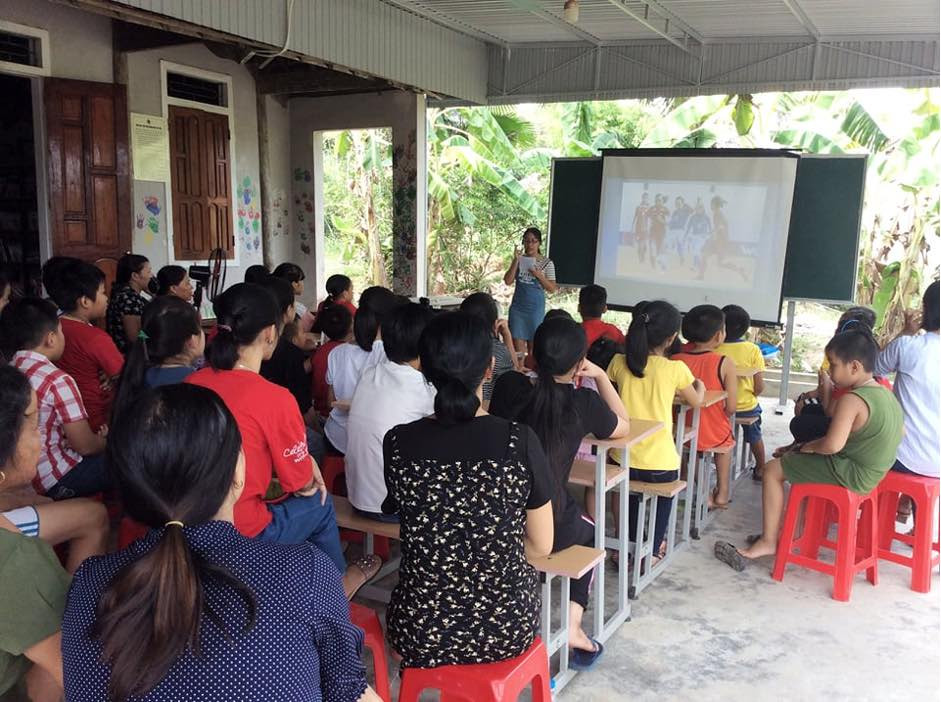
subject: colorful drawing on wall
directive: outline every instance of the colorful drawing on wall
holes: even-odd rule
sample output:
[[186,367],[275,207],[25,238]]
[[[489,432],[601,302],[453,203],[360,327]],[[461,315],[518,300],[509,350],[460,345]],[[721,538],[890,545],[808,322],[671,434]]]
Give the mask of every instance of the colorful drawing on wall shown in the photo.
[[286,202],[286,196],[283,190],[277,189],[273,191],[271,205],[271,214],[273,217],[274,225],[272,228],[272,236],[278,236],[286,233],[285,225],[289,217],[289,211]]
[[311,174],[310,170],[306,169],[299,168],[295,168],[294,173],[294,180],[296,181],[311,182]]
[[136,228],[141,231],[142,237],[142,243],[147,246],[152,245],[157,237],[161,235],[162,218],[161,217],[162,207],[159,195],[149,194],[141,197],[139,208],[135,213],[135,220]]
[[258,197],[257,190],[248,175],[239,181],[236,200],[238,220],[237,229],[247,252],[251,253],[259,251],[261,244],[260,234],[261,226],[261,213],[258,206]]
[[311,241],[314,237],[316,229],[314,214],[313,196],[306,184],[311,181],[310,170],[299,168],[294,168],[294,179],[295,183],[293,197],[295,215],[297,222],[296,232],[299,249],[305,255],[311,255]]

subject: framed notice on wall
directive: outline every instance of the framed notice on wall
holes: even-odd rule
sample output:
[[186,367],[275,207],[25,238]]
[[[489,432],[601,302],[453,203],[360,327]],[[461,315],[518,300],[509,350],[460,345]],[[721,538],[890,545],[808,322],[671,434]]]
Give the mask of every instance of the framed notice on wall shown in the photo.
[[166,117],[136,113],[131,113],[131,145],[133,165],[133,178],[138,180],[162,182],[166,183],[170,181],[169,140]]

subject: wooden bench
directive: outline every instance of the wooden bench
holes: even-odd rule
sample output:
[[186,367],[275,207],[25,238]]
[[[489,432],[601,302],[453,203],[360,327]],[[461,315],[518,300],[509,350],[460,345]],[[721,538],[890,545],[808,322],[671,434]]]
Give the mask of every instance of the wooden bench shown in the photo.
[[687,490],[687,481],[679,480],[663,483],[655,483],[632,480],[628,484],[629,492],[640,495],[635,524],[635,541],[632,549],[633,561],[631,583],[628,594],[631,599],[635,599],[666,567],[676,552],[675,539],[676,509],[672,510],[671,520],[666,533],[666,554],[656,565],[651,565],[652,558],[656,555],[654,551],[654,537],[657,507],[657,502],[654,498],[672,498]]
[[[383,536],[395,540],[400,540],[400,524],[380,521],[359,515],[347,498],[334,495],[332,498],[336,515],[336,520],[339,527],[363,533],[369,538],[376,536]],[[367,549],[367,553],[371,553],[371,549]]]

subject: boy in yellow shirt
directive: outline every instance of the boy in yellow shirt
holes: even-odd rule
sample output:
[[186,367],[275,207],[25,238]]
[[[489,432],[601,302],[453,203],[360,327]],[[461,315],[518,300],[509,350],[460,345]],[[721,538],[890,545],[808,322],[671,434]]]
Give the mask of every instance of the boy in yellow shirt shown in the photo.
[[758,346],[746,338],[751,322],[750,316],[745,309],[737,305],[727,305],[721,310],[725,313],[726,341],[714,351],[733,360],[737,369],[759,369],[753,376],[741,376],[738,380],[738,399],[735,417],[740,418],[758,417],[754,424],[743,426],[745,442],[749,444],[755,463],[753,471],[753,479],[757,481],[761,480],[765,464],[765,451],[761,428],[761,407],[757,398],[764,389],[763,372],[765,368],[764,359]]

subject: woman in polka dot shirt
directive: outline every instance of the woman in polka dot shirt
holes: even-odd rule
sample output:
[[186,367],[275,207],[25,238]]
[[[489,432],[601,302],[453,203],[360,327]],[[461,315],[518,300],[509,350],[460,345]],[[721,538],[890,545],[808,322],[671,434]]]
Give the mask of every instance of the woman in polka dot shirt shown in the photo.
[[72,702],[132,699],[149,702],[272,700],[374,702],[379,699],[367,685],[360,655],[364,634],[350,622],[348,606],[335,565],[311,543],[289,545],[243,537],[233,526],[233,507],[245,482],[245,470],[239,430],[231,413],[213,391],[183,383],[146,391],[111,429],[107,454],[129,516],[151,527],[149,534],[123,551],[86,560],[74,576],[64,616],[62,649],[66,699]]

